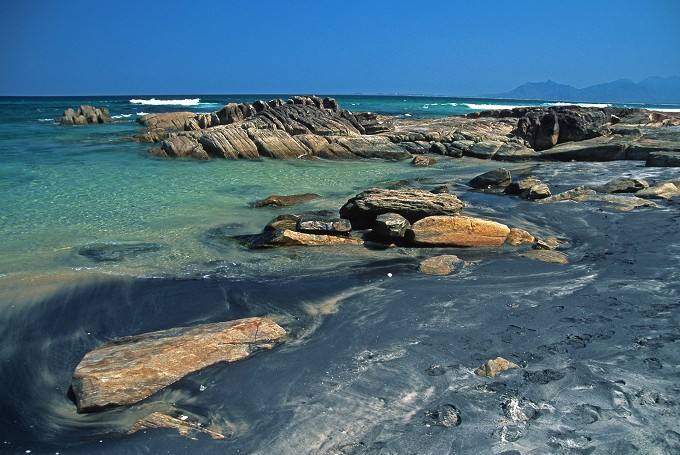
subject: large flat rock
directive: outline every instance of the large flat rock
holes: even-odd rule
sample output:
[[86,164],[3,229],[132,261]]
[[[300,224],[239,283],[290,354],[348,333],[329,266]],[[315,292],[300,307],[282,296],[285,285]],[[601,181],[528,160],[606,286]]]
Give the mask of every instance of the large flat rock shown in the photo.
[[254,317],[232,321],[169,329],[155,332],[118,338],[86,354],[75,370],[72,382],[77,408],[80,413],[99,411],[109,408],[134,404],[191,373],[220,362],[233,362],[244,359],[260,349],[271,349],[286,336],[286,331],[270,319]]

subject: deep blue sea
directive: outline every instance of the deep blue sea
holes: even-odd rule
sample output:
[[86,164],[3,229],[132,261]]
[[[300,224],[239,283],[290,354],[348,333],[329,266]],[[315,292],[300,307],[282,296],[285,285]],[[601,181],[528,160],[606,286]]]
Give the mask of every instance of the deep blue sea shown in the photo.
[[[206,454],[239,453],[277,454],[652,453],[678,453],[680,408],[678,332],[678,265],[677,202],[659,200],[657,208],[624,213],[607,206],[582,204],[539,204],[466,189],[468,179],[502,164],[469,158],[438,157],[437,165],[419,169],[406,162],[301,160],[207,161],[155,159],[147,156],[148,146],[128,139],[140,129],[135,119],[144,113],[175,111],[211,112],[227,103],[289,98],[285,95],[210,95],[86,97],[0,97],[0,384],[0,454]],[[319,193],[322,197],[297,207],[295,211],[337,210],[351,197],[368,188],[398,185],[405,181],[425,189],[444,184],[471,206],[467,212],[562,240],[571,265],[546,264],[517,257],[511,248],[447,250],[467,261],[459,273],[442,278],[417,274],[418,261],[442,251],[397,248],[249,250],[232,238],[260,232],[267,222],[292,208],[253,208],[253,202],[274,194]],[[213,367],[189,377],[135,406],[93,415],[78,415],[68,392],[72,371],[85,353],[116,337],[178,326],[263,315],[271,316],[293,334],[285,347],[234,365]],[[342,108],[397,116],[438,117],[506,107],[558,105],[554,102],[442,97],[335,95]],[[653,183],[678,177],[674,168],[646,168],[639,162],[604,163],[504,163],[516,174],[536,174],[555,190],[602,183],[619,176],[643,177]],[[226,440],[188,439],[166,429],[126,435],[133,420],[156,410],[184,416],[227,434]],[[68,127],[53,122],[66,109],[81,105],[107,106],[116,123]],[[524,368],[492,382],[473,376],[472,369],[501,354]],[[443,404],[461,411],[462,425],[453,429],[429,423]],[[628,105],[679,112],[679,105]],[[442,376],[427,373],[436,364]]]

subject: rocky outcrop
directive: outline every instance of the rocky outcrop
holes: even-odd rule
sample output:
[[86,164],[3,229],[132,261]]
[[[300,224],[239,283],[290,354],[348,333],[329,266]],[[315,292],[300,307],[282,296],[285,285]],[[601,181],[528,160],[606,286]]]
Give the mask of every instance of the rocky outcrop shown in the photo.
[[271,320],[266,318],[249,318],[233,321],[170,329],[116,339],[86,354],[73,373],[72,388],[79,413],[92,412],[114,407],[134,404],[191,373],[219,362],[234,362],[248,357],[256,351],[273,348],[284,339],[286,331]]
[[359,229],[372,227],[376,220],[377,216],[391,212],[397,213],[405,218],[410,222],[414,222],[426,217],[434,215],[456,215],[466,205],[454,195],[445,193],[436,194],[423,190],[412,189],[404,190],[390,190],[374,188],[363,192],[350,199],[340,210],[340,216],[351,221],[353,227]]
[[465,216],[431,216],[422,219],[413,224],[409,232],[409,238],[414,244],[422,246],[480,247],[500,246],[504,244],[510,232],[510,228],[503,224],[489,220]]
[[86,105],[82,105],[76,110],[70,108],[66,109],[61,117],[57,117],[56,121],[63,125],[76,125],[97,124],[114,122],[107,107],[97,107]]
[[187,120],[196,116],[196,114],[192,112],[172,112],[170,113],[158,113],[146,114],[138,117],[136,121],[150,130],[183,130]]

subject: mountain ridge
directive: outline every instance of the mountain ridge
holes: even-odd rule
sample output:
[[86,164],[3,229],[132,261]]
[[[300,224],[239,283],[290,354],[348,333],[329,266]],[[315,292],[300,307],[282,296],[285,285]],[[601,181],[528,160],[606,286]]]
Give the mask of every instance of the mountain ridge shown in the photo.
[[480,95],[484,97],[497,98],[528,99],[552,101],[559,101],[617,103],[680,103],[680,77],[676,76],[667,77],[651,76],[637,83],[629,79],[622,79],[594,85],[579,89],[572,86],[555,82],[549,79],[545,82],[528,82],[508,92]]

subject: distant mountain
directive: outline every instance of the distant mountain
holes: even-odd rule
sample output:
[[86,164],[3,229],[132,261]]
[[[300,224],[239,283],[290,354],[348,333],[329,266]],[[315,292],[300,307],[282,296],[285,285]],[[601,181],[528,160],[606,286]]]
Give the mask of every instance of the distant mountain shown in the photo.
[[550,80],[538,83],[526,83],[509,92],[497,94],[482,95],[483,97],[559,101],[617,103],[680,103],[680,77],[675,76],[665,78],[656,76],[648,78],[636,83],[628,79],[622,79],[615,81],[591,86],[579,89],[569,85],[560,84]]

